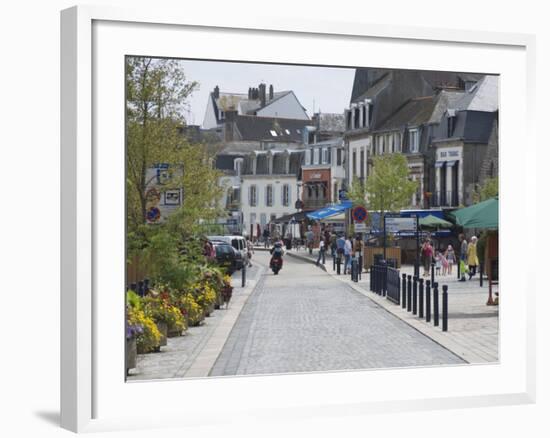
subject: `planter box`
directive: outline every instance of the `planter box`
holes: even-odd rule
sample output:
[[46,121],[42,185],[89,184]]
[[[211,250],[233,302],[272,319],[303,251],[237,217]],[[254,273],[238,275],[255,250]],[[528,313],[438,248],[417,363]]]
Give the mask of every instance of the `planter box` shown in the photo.
[[[384,254],[384,247],[375,247],[365,246],[363,253],[363,267],[366,269],[370,269],[370,267],[374,262],[374,254]],[[401,248],[397,246],[395,247],[386,247],[386,259],[397,259],[397,268],[401,268]]]
[[126,373],[128,374],[129,370],[135,368],[137,364],[137,345],[136,340],[133,336],[132,338],[126,340]]

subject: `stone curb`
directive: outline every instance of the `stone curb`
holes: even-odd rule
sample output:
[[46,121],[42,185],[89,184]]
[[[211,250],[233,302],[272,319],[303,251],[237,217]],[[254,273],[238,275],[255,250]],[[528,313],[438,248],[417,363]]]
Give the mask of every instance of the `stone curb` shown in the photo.
[[315,265],[322,269],[323,270],[328,273],[326,266],[322,264],[317,265],[316,261],[309,257],[300,255],[289,251],[288,250],[285,254],[290,256]]

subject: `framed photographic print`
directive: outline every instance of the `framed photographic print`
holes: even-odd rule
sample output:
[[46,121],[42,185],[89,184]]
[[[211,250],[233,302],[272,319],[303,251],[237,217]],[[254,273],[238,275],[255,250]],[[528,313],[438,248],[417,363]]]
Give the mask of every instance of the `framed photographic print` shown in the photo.
[[536,188],[527,157],[535,150],[530,122],[533,109],[533,40],[532,36],[341,23],[292,22],[283,18],[223,20],[212,17],[77,6],[62,12],[62,426],[74,431],[173,426],[270,416],[307,417],[319,415],[529,403],[534,401],[534,287],[514,274],[514,253],[532,250],[532,244],[512,238],[523,220],[519,212],[536,208]]

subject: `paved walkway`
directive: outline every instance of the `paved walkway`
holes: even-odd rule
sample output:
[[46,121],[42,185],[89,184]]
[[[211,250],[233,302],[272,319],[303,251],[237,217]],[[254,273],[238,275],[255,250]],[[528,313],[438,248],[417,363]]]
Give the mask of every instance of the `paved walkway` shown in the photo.
[[[403,322],[357,291],[301,260],[285,257],[284,268],[278,276],[266,271],[242,311],[226,343],[211,372],[210,376],[285,373],[376,368],[423,366],[465,363],[462,359]],[[257,251],[256,259],[268,264],[269,254]]]
[[[499,306],[487,306],[488,284],[484,280],[484,287],[479,287],[479,276],[473,277],[471,281],[459,282],[454,271],[453,275],[436,277],[440,287],[444,284],[449,285],[448,294],[448,332],[441,332],[441,321],[439,327],[434,327],[432,322],[428,323],[385,298],[370,292],[369,275],[364,273],[360,282],[356,283],[351,281],[350,276],[336,275],[332,268],[332,259],[329,255],[326,259],[325,269],[329,275],[349,285],[359,292],[365,295],[408,324],[461,357],[469,363],[482,363],[499,362]],[[318,257],[315,249],[312,255],[303,251],[291,251],[286,253],[294,257],[298,257],[313,264]],[[402,266],[401,273],[413,274],[413,266]],[[440,297],[440,315],[442,301]]]
[[234,287],[232,298],[227,309],[215,310],[199,327],[190,327],[184,336],[167,339],[167,346],[161,347],[161,353],[138,354],[137,367],[130,371],[127,381],[138,381],[160,379],[172,379],[186,377],[203,377],[207,376],[222,348],[237,318],[248,298],[254,289],[265,268],[253,262],[253,267],[247,270],[247,287],[242,288],[241,270],[234,273],[232,283]]

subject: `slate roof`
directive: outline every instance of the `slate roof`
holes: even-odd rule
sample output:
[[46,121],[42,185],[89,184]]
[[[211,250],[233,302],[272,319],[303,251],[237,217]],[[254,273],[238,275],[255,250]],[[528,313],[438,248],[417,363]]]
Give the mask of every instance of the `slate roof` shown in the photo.
[[459,110],[480,111],[494,112],[498,110],[498,104],[499,92],[498,88],[499,84],[499,76],[487,75],[469,90],[465,93],[463,98],[457,103],[455,109]]
[[[254,111],[262,107],[260,99],[248,99],[248,93],[239,93],[219,92],[219,98],[214,99],[217,108],[223,111],[227,111],[232,109],[236,109],[240,106],[244,113],[245,112]],[[292,92],[292,91],[273,92],[273,99],[269,101],[268,96],[264,108],[280,98]]]
[[487,143],[491,134],[494,122],[497,116],[497,112],[461,110],[456,112],[456,120],[454,130],[450,138],[447,134],[447,123],[442,123],[435,128],[433,142],[435,143],[450,140],[461,140],[467,143]]
[[318,115],[319,119],[319,125],[318,127],[320,131],[345,132],[345,118],[343,113],[321,113]]
[[427,123],[430,124],[439,123],[446,111],[450,108],[456,108],[457,103],[464,97],[464,91],[454,91],[442,90],[439,94],[434,110],[430,118]]
[[215,168],[221,170],[225,170],[234,171],[234,160],[237,158],[243,158],[246,156],[243,154],[222,154],[224,153],[216,155],[215,160]]
[[386,73],[379,78],[376,82],[363,93],[353,100],[352,102],[358,102],[363,101],[366,99],[371,99],[375,97],[384,89],[388,86],[391,81],[391,77],[390,73]]
[[[257,140],[255,141],[268,140],[275,140],[283,142],[303,142],[303,131],[305,126],[312,126],[313,122],[309,120],[286,119],[280,118],[265,117],[237,115],[235,119],[235,124],[241,140],[246,141]],[[277,135],[272,135],[271,131],[274,131]]]
[[399,108],[396,112],[383,122],[379,126],[376,131],[383,131],[399,129],[409,126],[418,126],[428,122],[433,112],[437,100],[437,96],[428,96],[408,100],[404,105]]

